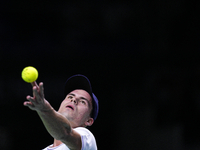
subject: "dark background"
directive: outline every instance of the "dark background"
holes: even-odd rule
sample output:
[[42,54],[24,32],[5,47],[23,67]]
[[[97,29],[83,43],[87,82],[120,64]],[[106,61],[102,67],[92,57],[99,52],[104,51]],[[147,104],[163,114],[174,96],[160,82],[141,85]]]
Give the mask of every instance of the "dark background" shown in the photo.
[[22,105],[27,95],[32,94],[31,85],[24,82],[21,78],[21,72],[23,68],[30,65],[36,67],[40,73],[37,82],[44,82],[45,96],[52,106],[57,110],[63,98],[63,91],[64,83],[68,77],[77,73],[86,75],[92,83],[93,91],[99,100],[100,110],[98,118],[90,129],[94,133],[99,149],[109,150],[113,149],[122,150],[126,149],[141,150],[193,150],[200,149],[200,63],[199,59],[200,39],[199,25],[200,1],[173,0],[163,1],[156,0],[152,1],[85,1],[39,1],[15,0],[1,1],[0,1],[0,130],[0,150],[11,150],[15,148],[22,150],[32,150],[41,149],[52,143],[53,139],[47,132],[37,114]]

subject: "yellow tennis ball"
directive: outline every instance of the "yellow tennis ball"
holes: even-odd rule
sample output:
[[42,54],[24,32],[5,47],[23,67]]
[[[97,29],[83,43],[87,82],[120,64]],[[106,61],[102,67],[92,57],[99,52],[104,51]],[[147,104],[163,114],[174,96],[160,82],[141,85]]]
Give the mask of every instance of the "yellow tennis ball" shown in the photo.
[[22,71],[21,75],[23,80],[26,82],[31,83],[37,80],[38,76],[38,72],[37,69],[31,66],[27,66],[29,67],[25,67]]

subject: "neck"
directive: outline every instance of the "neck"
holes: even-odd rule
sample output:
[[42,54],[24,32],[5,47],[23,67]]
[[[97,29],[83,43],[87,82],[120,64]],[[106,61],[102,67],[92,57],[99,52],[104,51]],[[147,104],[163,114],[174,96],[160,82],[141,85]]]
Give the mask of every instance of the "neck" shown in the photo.
[[52,147],[55,147],[60,145],[61,143],[62,145],[62,142],[58,140],[54,139],[54,142]]

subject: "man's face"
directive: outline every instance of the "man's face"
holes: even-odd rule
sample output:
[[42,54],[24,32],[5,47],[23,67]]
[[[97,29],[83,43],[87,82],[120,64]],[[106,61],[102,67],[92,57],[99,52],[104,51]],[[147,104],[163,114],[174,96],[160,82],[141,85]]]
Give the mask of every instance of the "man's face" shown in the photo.
[[91,118],[90,115],[92,108],[92,99],[90,95],[85,90],[81,90],[79,89],[73,91],[68,94],[61,104],[59,109],[58,112],[65,116],[70,122],[72,126],[72,127],[85,126],[85,121],[86,123],[88,119]]

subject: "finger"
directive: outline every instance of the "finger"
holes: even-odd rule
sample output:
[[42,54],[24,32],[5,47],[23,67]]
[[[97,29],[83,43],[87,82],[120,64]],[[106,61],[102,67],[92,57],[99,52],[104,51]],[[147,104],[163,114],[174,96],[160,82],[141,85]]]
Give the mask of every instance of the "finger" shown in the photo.
[[39,87],[36,81],[35,81],[31,83],[32,87],[36,86],[38,88]]
[[28,108],[33,108],[35,106],[31,103],[33,102],[27,101],[26,101],[22,104],[25,106],[30,107]]
[[36,86],[34,86],[33,89],[34,102],[36,102],[36,103],[40,101],[40,89],[38,87],[38,90]]
[[29,101],[26,101],[22,104],[25,106],[31,105],[33,104]]
[[33,90],[33,95],[34,97],[36,93],[34,92],[36,88],[37,89],[39,90],[39,87],[36,81],[35,81],[31,83]]
[[34,98],[28,95],[26,98],[27,100],[29,100],[24,102],[24,106],[33,107],[34,107],[34,102],[35,104],[34,99]]
[[33,104],[35,103],[35,102],[34,98],[28,95],[26,98],[27,100]]
[[35,110],[35,106],[30,102],[26,101],[25,103],[24,101],[24,106],[25,106],[32,110]]
[[42,81],[39,85],[40,93],[42,99],[44,99],[44,88],[43,83]]

